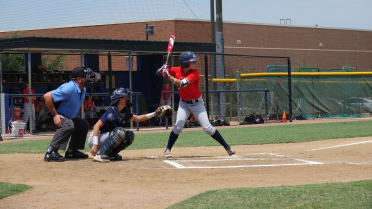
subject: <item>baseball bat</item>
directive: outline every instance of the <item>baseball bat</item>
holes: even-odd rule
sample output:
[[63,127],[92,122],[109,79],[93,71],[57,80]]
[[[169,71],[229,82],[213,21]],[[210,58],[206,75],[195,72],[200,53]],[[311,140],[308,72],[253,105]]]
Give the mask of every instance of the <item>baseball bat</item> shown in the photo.
[[168,61],[173,49],[173,46],[175,41],[175,37],[173,34],[170,36],[167,52],[167,56],[165,64],[168,64]]

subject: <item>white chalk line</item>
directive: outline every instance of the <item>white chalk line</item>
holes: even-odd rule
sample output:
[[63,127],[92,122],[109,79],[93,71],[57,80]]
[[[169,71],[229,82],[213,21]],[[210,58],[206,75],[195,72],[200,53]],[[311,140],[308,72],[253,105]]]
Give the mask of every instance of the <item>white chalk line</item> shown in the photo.
[[[179,169],[193,169],[197,168],[201,169],[222,168],[244,168],[265,167],[273,167],[290,166],[311,165],[321,165],[325,163],[320,162],[312,161],[301,159],[290,159],[292,160],[299,161],[299,163],[288,163],[268,164],[264,164],[244,165],[240,165],[218,166],[186,166],[181,164],[180,162],[201,162],[234,161],[252,161],[253,159],[264,160],[283,160],[279,158],[274,159],[272,158],[247,158],[227,157],[223,157],[225,158],[216,159],[212,159],[192,160],[189,159],[185,160],[163,160],[163,162],[172,166]],[[280,157],[286,157],[286,156],[278,154],[272,153],[252,153],[249,155],[253,154],[258,155],[270,155]]]
[[343,144],[332,146],[317,148],[312,149],[308,150],[305,151],[315,151],[327,149],[330,149],[343,147],[355,145],[368,143],[372,143],[372,140],[367,140],[369,141],[354,142],[356,143]]

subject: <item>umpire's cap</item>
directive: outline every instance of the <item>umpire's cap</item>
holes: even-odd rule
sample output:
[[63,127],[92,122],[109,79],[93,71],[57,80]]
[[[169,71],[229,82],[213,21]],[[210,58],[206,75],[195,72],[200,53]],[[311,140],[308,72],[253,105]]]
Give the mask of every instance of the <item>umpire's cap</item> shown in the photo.
[[198,59],[195,55],[195,53],[190,51],[186,51],[186,52],[181,53],[179,59],[180,63],[184,64],[187,63],[195,61],[199,60]]
[[77,67],[73,69],[71,74],[73,79],[80,77],[81,77],[85,78],[87,73],[87,68],[83,67]]
[[111,102],[110,106],[116,105],[120,99],[120,98],[125,96],[129,96],[133,93],[132,92],[131,90],[127,88],[121,88],[123,87],[115,89],[111,96]]

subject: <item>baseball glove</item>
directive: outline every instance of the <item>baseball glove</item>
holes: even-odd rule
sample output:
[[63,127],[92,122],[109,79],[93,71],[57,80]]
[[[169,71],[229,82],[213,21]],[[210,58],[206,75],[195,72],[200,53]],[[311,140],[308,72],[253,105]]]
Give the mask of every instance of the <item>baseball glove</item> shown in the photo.
[[166,117],[170,117],[172,114],[172,108],[168,105],[165,105],[158,107],[155,112],[157,117],[161,118]]

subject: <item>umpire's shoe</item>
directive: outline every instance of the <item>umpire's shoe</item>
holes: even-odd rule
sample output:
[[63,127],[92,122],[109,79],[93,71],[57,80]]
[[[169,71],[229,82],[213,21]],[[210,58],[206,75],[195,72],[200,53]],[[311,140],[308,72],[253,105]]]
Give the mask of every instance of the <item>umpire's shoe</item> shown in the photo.
[[53,161],[54,162],[63,162],[65,160],[64,157],[59,154],[53,147],[49,146],[47,147],[47,151],[44,158],[44,161],[49,162]]
[[65,154],[65,159],[84,159],[88,158],[88,155],[77,150],[72,150],[74,151],[68,150],[67,150]]

